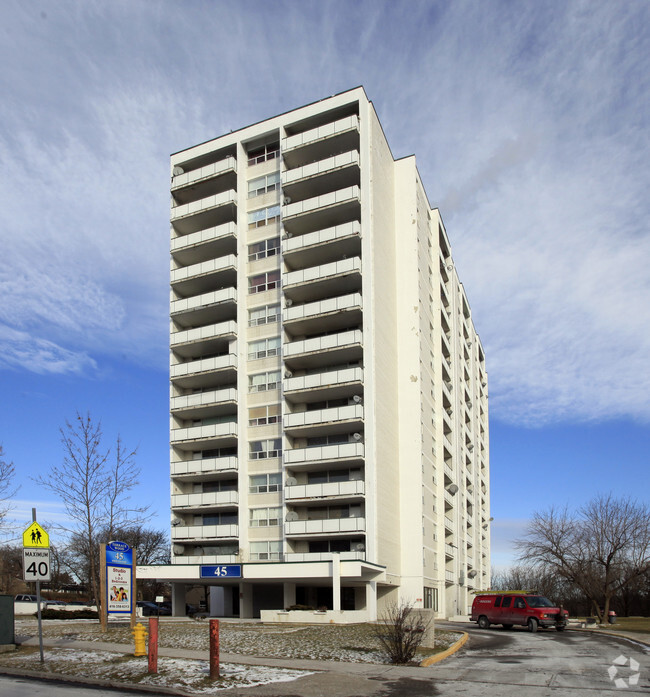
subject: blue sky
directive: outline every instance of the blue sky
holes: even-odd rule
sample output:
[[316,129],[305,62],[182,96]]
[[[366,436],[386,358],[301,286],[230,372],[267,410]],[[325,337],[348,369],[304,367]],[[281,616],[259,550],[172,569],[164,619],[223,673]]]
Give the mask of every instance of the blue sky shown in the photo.
[[127,445],[138,446],[143,483],[136,495],[155,509],[160,528],[168,525],[168,325],[169,153],[361,84],[374,103],[396,158],[414,153],[431,202],[440,208],[486,353],[489,374],[494,564],[503,565],[511,558],[511,540],[522,532],[530,512],[556,504],[578,505],[597,493],[611,491],[650,502],[648,447],[650,443],[650,260],[648,155],[650,3],[640,1],[484,2],[351,1],[135,2],[18,2],[0,1],[0,182],[0,442],[19,472],[14,515],[21,529],[36,505],[41,520],[59,521],[62,508],[28,478],[62,461],[58,428],[78,410],[102,419],[107,441],[120,434]]

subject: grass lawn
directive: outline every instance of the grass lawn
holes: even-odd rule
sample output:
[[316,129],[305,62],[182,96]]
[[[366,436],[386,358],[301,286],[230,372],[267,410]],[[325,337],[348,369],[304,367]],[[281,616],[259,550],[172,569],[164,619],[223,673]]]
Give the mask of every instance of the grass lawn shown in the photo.
[[637,633],[641,634],[650,635],[650,617],[617,617],[617,621],[615,625],[612,626],[612,629],[618,628],[624,631]]

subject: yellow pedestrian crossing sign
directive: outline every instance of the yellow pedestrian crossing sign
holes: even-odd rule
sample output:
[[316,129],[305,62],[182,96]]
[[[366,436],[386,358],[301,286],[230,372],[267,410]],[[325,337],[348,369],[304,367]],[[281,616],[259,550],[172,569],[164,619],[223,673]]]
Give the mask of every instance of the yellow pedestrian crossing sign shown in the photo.
[[36,548],[49,548],[49,535],[37,522],[33,522],[23,533],[23,547]]

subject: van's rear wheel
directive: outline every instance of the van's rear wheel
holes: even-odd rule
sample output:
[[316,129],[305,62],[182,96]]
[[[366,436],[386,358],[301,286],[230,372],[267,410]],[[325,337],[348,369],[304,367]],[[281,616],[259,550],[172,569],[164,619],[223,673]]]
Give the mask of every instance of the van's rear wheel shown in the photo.
[[527,624],[528,630],[532,633],[533,633],[537,632],[538,626],[538,620],[534,618],[529,618]]
[[490,623],[487,617],[485,616],[480,616],[478,620],[478,626],[482,629],[487,629],[490,627]]

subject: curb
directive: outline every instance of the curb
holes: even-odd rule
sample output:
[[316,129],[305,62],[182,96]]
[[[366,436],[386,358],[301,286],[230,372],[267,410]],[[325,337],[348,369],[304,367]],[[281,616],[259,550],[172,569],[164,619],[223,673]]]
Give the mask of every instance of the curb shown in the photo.
[[428,667],[443,660],[457,652],[467,641],[470,635],[466,632],[462,632],[463,636],[454,643],[454,644],[444,651],[430,656],[422,661],[419,665],[422,667]]
[[646,638],[637,638],[628,634],[624,634],[608,630],[576,627],[568,627],[567,629],[570,631],[586,632],[594,634],[599,634],[602,636],[611,636],[631,641],[650,648],[650,641]]

